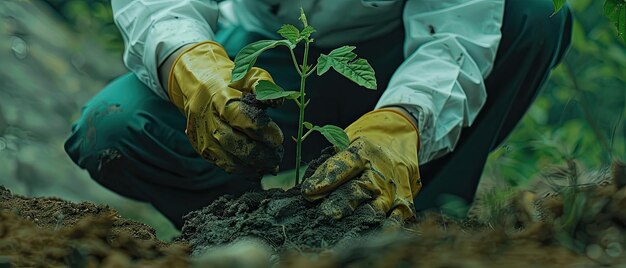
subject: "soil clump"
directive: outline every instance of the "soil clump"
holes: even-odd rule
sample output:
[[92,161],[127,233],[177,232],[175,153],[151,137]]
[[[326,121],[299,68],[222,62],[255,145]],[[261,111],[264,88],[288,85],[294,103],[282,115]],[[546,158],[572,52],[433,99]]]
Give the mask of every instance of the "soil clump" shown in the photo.
[[[200,210],[192,212],[185,217],[185,224],[182,230],[181,239],[187,242],[192,246],[194,254],[199,254],[218,245],[230,243],[242,238],[260,238],[271,246],[275,252],[280,253],[284,251],[295,250],[299,252],[316,252],[333,247],[338,244],[346,244],[353,242],[378,229],[384,221],[384,215],[378,214],[369,206],[361,206],[356,209],[353,214],[339,220],[324,217],[320,211],[320,206],[304,199],[298,186],[286,191],[279,189],[273,189],[261,192],[253,192],[247,193],[237,198],[230,196],[221,197],[210,205]],[[334,154],[334,147],[328,147],[323,150],[318,158],[310,162],[303,176],[308,177],[327,159]]]
[[[252,170],[256,170],[255,174],[245,174],[253,177],[257,177],[267,173],[276,174],[278,171],[278,166],[282,160],[284,153],[284,148],[282,144],[272,147],[262,142],[257,142],[253,144],[232,137],[231,138],[225,137],[224,144],[224,148],[231,148],[231,153],[243,160],[248,165],[247,169]],[[272,120],[266,111],[270,107],[274,107],[279,104],[275,101],[264,102],[257,100],[255,94],[248,93],[244,93],[242,97],[240,105],[241,113],[245,115],[255,123],[259,128],[258,132],[255,136],[262,137],[266,136],[261,132],[269,129],[278,129],[278,126]],[[275,135],[282,135],[280,132]]]
[[12,195],[8,189],[0,186],[0,267],[133,267],[140,266],[163,267],[172,267],[187,266],[189,247],[183,243],[168,244],[158,240],[154,229],[147,225],[120,217],[115,210],[105,206],[88,203],[73,203],[54,198],[29,198]]
[[377,214],[370,206],[361,206],[351,215],[340,220],[336,220],[323,217],[319,210],[319,206],[304,199],[301,194],[299,188],[293,188],[287,191],[276,189],[260,192],[247,193],[238,198],[222,197],[203,209],[189,214],[185,217],[186,222],[182,230],[181,239],[187,242],[192,246],[194,254],[200,254],[210,248],[222,244],[230,243],[242,238],[252,237],[259,238],[268,244],[277,252],[288,250],[295,250],[301,252],[318,252],[324,249],[328,249],[340,243],[347,243],[378,229],[384,219],[383,215]]

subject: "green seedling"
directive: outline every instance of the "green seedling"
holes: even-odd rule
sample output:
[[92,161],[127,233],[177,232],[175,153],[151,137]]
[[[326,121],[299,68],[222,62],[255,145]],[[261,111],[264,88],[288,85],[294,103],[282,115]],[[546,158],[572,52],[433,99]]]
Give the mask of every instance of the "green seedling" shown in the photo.
[[[328,141],[341,150],[347,149],[349,141],[347,135],[341,128],[333,125],[317,126],[305,121],[305,109],[308,103],[305,96],[306,79],[315,72],[320,76],[324,74],[332,68],[347,78],[366,88],[375,90],[377,86],[374,70],[366,60],[358,58],[354,52],[355,46],[344,46],[333,50],[327,55],[321,54],[314,66],[309,65],[308,58],[310,46],[315,40],[310,36],[317,31],[309,25],[303,10],[301,8],[299,20],[303,23],[303,28],[299,29],[293,25],[283,25],[277,32],[285,39],[281,40],[263,40],[252,43],[241,49],[234,60],[235,65],[232,74],[232,83],[242,79],[254,65],[257,59],[263,52],[276,47],[283,46],[288,48],[296,70],[301,79],[300,90],[287,91],[270,81],[260,81],[255,88],[257,100],[270,100],[283,98],[294,101],[299,109],[299,120],[297,137],[292,138],[296,141],[296,185],[300,180],[301,150],[302,142],[312,133],[316,131],[322,134]],[[300,43],[304,43],[304,53],[301,65],[297,60],[294,51]]]

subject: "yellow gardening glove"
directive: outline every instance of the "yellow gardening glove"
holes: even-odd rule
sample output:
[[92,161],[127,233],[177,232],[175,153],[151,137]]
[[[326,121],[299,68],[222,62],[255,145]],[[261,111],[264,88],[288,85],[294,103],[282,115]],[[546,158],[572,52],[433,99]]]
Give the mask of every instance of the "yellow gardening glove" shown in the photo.
[[262,174],[268,172],[276,173],[283,154],[283,136],[279,127],[260,109],[242,102],[243,92],[251,93],[259,80],[273,80],[265,70],[253,67],[244,78],[230,85],[232,70],[234,66],[223,47],[214,42],[206,42],[197,44],[186,50],[176,59],[170,71],[168,86],[168,94],[171,100],[187,118],[187,126],[186,133],[193,147],[202,157],[229,172]]
[[350,140],[350,144],[348,148],[339,152],[328,159],[316,169],[313,175],[305,179],[302,185],[302,192],[307,199],[311,201],[326,198],[321,204],[322,214],[338,219],[353,213],[357,206],[368,203],[376,210],[397,221],[403,221],[415,217],[413,199],[421,188],[421,184],[418,164],[419,136],[417,128],[402,112],[390,109],[380,109],[368,113],[364,115],[345,130]]

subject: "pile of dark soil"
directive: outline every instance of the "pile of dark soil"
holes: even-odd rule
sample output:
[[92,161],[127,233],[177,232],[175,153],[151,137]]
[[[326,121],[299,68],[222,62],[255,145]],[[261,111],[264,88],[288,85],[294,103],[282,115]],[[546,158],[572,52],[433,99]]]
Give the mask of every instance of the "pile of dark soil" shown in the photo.
[[[182,230],[181,239],[187,242],[192,246],[194,254],[199,254],[214,246],[233,242],[241,238],[252,237],[260,238],[271,246],[274,251],[278,253],[288,250],[295,250],[301,253],[317,252],[333,247],[354,243],[373,231],[377,230],[385,220],[384,215],[378,214],[369,206],[358,207],[353,214],[339,220],[322,216],[320,205],[307,201],[303,197],[298,186],[289,190],[273,189],[267,191],[247,193],[240,197],[224,196],[201,210],[192,212],[185,217],[185,224]],[[329,147],[323,150],[318,158],[311,162],[304,175],[308,177],[321,164],[332,155],[333,148]]]
[[167,244],[157,239],[154,229],[144,224],[120,217],[115,210],[105,206],[99,206],[89,203],[73,203],[53,198],[29,198],[12,195],[9,190],[0,186],[0,267],[132,267],[139,266],[162,267],[172,267],[187,266],[189,247],[183,243]]
[[371,207],[363,206],[357,209],[354,214],[340,220],[330,219],[322,216],[317,205],[305,200],[297,187],[287,191],[276,189],[260,192],[247,193],[238,198],[223,197],[201,210],[193,212],[186,216],[186,222],[182,230],[181,239],[192,245],[195,253],[201,253],[211,247],[232,242],[244,237],[256,237],[262,239],[278,251],[293,249],[303,252],[314,252],[329,248],[341,242],[348,242],[377,229],[383,221],[385,217],[376,213]]
[[281,254],[281,266],[288,267],[314,266],[319,267],[392,267],[403,266],[450,267],[501,267],[505,265],[517,267],[591,267],[626,263],[626,179],[624,166],[616,163],[613,168],[594,172],[581,172],[575,164],[548,172],[528,188],[516,190],[498,204],[479,200],[471,219],[455,220],[435,213],[420,215],[418,222],[404,227],[400,232],[384,232],[379,228],[385,220],[364,207],[345,219],[337,221],[321,218],[318,205],[305,201],[296,189],[287,191],[275,190],[257,193],[249,193],[237,198],[224,197],[202,210],[189,214],[181,238],[190,244],[195,255],[217,246],[248,237],[254,237],[263,241],[274,251]]
[[383,233],[363,243],[321,254],[313,258],[296,254],[283,259],[288,267],[308,266],[323,267],[518,267],[604,267],[611,266],[622,267],[626,262],[626,165],[614,162],[612,168],[583,173],[576,163],[570,162],[566,167],[553,169],[545,173],[526,189],[520,189],[499,205],[492,202],[479,201],[473,215],[479,222],[453,220],[438,214],[426,214],[414,225],[399,233]]
[[338,267],[449,267],[459,268],[500,267],[596,267],[595,263],[585,256],[574,252],[566,248],[549,243],[545,243],[527,236],[514,236],[500,229],[492,229],[482,226],[474,226],[470,228],[463,222],[458,222],[436,214],[423,215],[419,223],[399,233],[379,233],[360,243],[353,244],[348,247],[327,251],[313,257],[294,253],[287,257],[282,258],[282,267],[319,267],[323,268]]

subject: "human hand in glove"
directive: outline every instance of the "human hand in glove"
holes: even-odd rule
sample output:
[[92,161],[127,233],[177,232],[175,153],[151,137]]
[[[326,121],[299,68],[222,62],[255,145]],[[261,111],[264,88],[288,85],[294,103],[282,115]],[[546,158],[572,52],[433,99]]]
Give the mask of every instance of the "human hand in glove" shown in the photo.
[[393,109],[379,109],[366,114],[345,129],[351,143],[348,148],[337,153],[317,168],[313,175],[305,179],[302,185],[302,192],[306,199],[311,201],[325,198],[321,204],[322,214],[337,219],[350,215],[360,205],[369,204],[377,211],[386,215],[390,218],[400,222],[415,217],[413,199],[421,188],[421,184],[418,164],[419,136],[418,131],[412,120],[399,110]]
[[223,47],[214,42],[205,42],[189,47],[177,57],[169,71],[168,92],[171,101],[187,118],[186,133],[193,147],[202,157],[229,172],[261,174],[269,172],[276,173],[283,154],[283,136],[279,127],[262,111],[242,101],[243,93],[253,93],[257,82],[263,80],[272,81],[271,75],[261,68],[252,68],[244,78],[231,84],[231,72],[234,66]]

